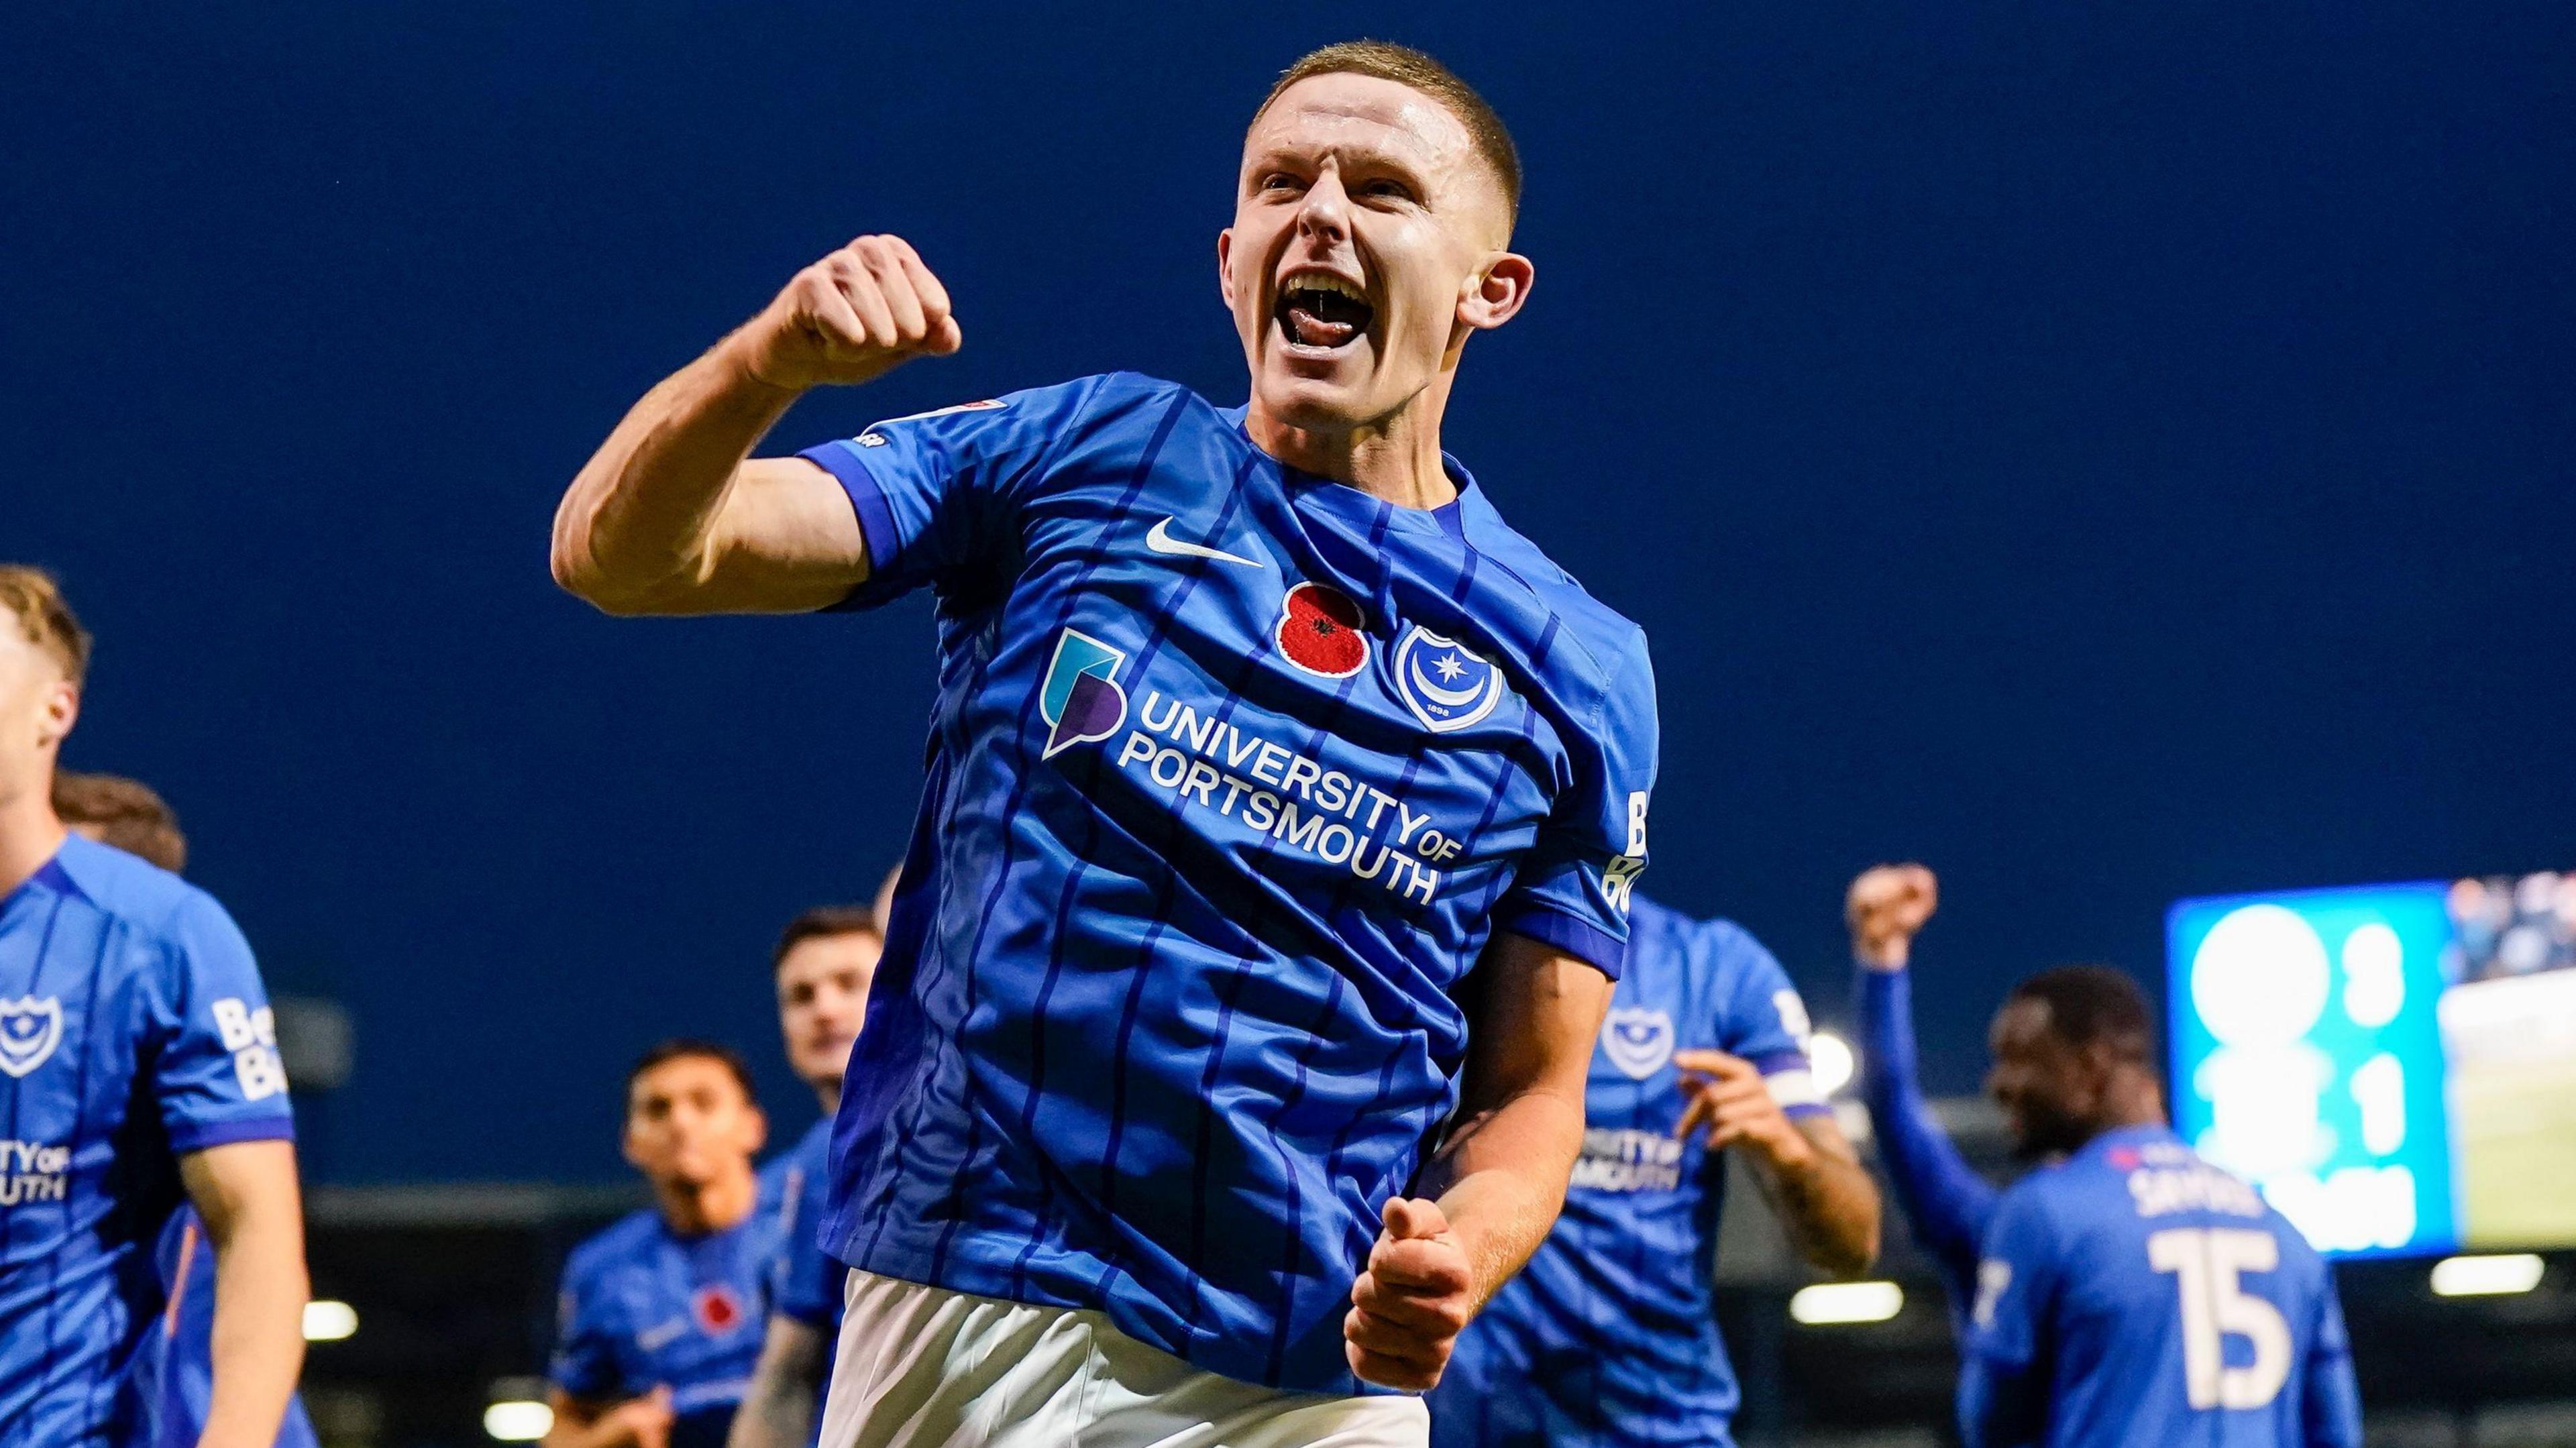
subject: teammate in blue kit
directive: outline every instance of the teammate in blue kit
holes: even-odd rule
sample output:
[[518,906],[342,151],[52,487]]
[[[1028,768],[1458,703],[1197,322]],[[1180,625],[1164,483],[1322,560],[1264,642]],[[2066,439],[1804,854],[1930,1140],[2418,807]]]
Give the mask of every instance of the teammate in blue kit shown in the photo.
[[1864,1272],[1877,1252],[1878,1194],[1814,1084],[1807,1054],[1808,1016],[1784,969],[1756,939],[1729,920],[1699,921],[1639,896],[1632,904],[1629,952],[1590,1067],[1587,1134],[1564,1210],[1547,1241],[1461,1338],[1456,1356],[1429,1402],[1437,1448],[1615,1448],[1648,1444],[1727,1445],[1739,1391],[1714,1315],[1714,1263],[1725,1182],[1724,1147],[1741,1148],[1800,1254],[1836,1276]]
[[756,1174],[752,1164],[766,1134],[747,1068],[729,1048],[698,1040],[673,1040],[649,1050],[627,1077],[624,1155],[646,1178],[656,1200],[575,1248],[563,1271],[558,1342],[551,1365],[549,1448],[714,1448],[722,1444],[760,1348],[785,1205],[779,1183]]
[[[128,1371],[128,1392],[134,1404],[122,1441],[131,1448],[196,1448],[206,1428],[214,1383],[212,1337],[216,1318],[212,1264],[203,1220],[192,1205],[183,1204],[162,1228],[152,1255],[166,1305],[141,1340]],[[51,791],[55,813],[69,831],[136,856],[175,875],[184,870],[187,843],[173,812],[157,793],[141,782],[115,775],[58,771]],[[317,1437],[299,1397],[291,1397],[275,1439],[276,1448],[314,1448]]]
[[1992,1023],[1989,1091],[2004,1110],[2018,1154],[2042,1164],[2000,1194],[1975,1175],[1932,1121],[1915,1080],[1906,967],[1911,943],[1938,903],[1930,871],[1913,865],[1874,868],[1854,881],[1848,899],[1863,1021],[1864,1088],[1885,1163],[1918,1237],[1941,1265],[1962,1320],[1961,1430],[1968,1447],[2159,1448],[2181,1443],[2240,1448],[2352,1448],[2361,1442],[2359,1402],[2332,1274],[2302,1237],[2246,1183],[2199,1158],[2167,1125],[2146,1004],[2132,981],[2107,967],[2061,967],[2021,981]]
[[50,578],[32,569],[0,565],[0,1113],[9,1135],[0,1141],[0,1442],[106,1448],[131,1442],[150,1429],[130,1369],[167,1305],[150,1257],[160,1231],[185,1201],[201,1212],[220,1294],[211,1329],[211,1386],[200,1443],[206,1448],[271,1448],[299,1371],[306,1283],[289,1103],[265,995],[247,943],[221,907],[204,893],[134,856],[67,831],[50,803],[59,747],[77,718],[89,641]]
[[761,1353],[728,1437],[729,1448],[806,1448],[819,1429],[821,1400],[828,1381],[829,1349],[840,1325],[842,1268],[818,1243],[818,1225],[828,1202],[828,1156],[831,1128],[853,1044],[864,1021],[866,996],[882,952],[882,925],[869,907],[835,906],[810,909],[789,922],[773,950],[773,977],[783,1039],[791,1065],[817,1094],[824,1114],[789,1151],[763,1169],[785,1201],[769,1318]]
[[1506,131],[1471,88],[1418,52],[1361,42],[1300,60],[1254,114],[1217,273],[1253,378],[1247,406],[1222,409],[1171,383],[1119,373],[893,420],[794,458],[745,459],[798,395],[961,346],[946,292],[908,245],[866,237],[801,273],[760,316],[645,396],[573,482],[556,519],[556,577],[611,613],[865,609],[925,586],[938,595],[939,681],[926,785],[881,970],[836,1127],[829,1243],[852,1268],[824,1443],[940,1443],[971,1425],[992,1444],[1154,1441],[1181,1423],[1221,1424],[1232,1445],[1422,1443],[1422,1404],[1361,1387],[1429,1388],[1463,1326],[1546,1235],[1581,1143],[1584,1072],[1624,947],[1655,765],[1654,697],[1643,638],[1508,526],[1438,435],[1464,344],[1519,311],[1534,273],[1509,247],[1519,172]]

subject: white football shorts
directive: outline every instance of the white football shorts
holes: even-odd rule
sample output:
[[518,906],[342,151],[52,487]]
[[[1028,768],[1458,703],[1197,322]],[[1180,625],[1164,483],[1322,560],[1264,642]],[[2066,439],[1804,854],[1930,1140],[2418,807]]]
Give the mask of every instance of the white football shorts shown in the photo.
[[1252,1385],[1207,1372],[1118,1331],[1098,1310],[1033,1305],[852,1271],[845,1287],[846,1312],[835,1355],[819,1448],[1428,1448],[1428,1411],[1416,1396],[1297,1393]]

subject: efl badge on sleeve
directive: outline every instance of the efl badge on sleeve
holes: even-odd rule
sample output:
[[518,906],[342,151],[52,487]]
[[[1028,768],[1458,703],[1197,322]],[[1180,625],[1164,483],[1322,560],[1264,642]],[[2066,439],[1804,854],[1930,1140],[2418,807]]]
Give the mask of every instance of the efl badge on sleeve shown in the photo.
[[61,1041],[63,1024],[59,999],[27,996],[14,1000],[0,1000],[0,1070],[14,1078],[24,1078],[51,1056]]
[[1612,1064],[1631,1079],[1644,1080],[1659,1072],[1671,1059],[1675,1042],[1671,1016],[1663,1010],[1645,1007],[1626,1007],[1609,1010],[1602,1029],[1601,1043]]
[[1465,646],[1417,626],[1411,627],[1395,649],[1396,690],[1410,711],[1432,732],[1443,733],[1471,726],[1491,713],[1504,692],[1501,669]]

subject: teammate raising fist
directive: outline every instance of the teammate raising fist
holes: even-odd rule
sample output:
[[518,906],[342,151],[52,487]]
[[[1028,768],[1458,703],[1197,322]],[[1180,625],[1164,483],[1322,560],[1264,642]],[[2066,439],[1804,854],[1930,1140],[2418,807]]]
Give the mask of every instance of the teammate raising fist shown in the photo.
[[2155,1448],[2185,1442],[2221,1448],[2353,1448],[2361,1442],[2358,1402],[2334,1281],[2307,1241],[2250,1186],[2203,1160],[2167,1126],[2146,1001],[2129,977],[2103,966],[2060,967],[2021,980],[1993,1019],[1988,1090],[2004,1113],[2017,1155],[2040,1166],[2000,1193],[1971,1170],[1933,1120],[1917,1081],[1908,973],[1913,941],[1937,907],[1936,879],[1918,864],[1867,870],[1847,895],[1862,1025],[1862,1089],[1896,1195],[1948,1285],[1963,1356],[1957,1413],[1967,1448],[2044,1443],[2056,1448]]

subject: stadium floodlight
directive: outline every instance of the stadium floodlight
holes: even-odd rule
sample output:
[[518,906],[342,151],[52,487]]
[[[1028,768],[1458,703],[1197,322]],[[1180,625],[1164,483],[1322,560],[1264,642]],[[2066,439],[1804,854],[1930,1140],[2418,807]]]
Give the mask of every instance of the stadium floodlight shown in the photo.
[[1819,1093],[1829,1097],[1836,1094],[1851,1081],[1856,1071],[1857,1057],[1855,1049],[1840,1037],[1830,1032],[1817,1031],[1809,1039],[1808,1050],[1814,1083]]
[[2464,1255],[2442,1259],[2431,1270],[2430,1283],[2433,1293],[2446,1297],[2519,1294],[2535,1289],[2546,1271],[2542,1257],[2530,1254],[2500,1255]]
[[307,1301],[302,1314],[302,1335],[307,1342],[332,1342],[344,1340],[354,1335],[358,1327],[358,1316],[354,1308],[346,1302],[327,1299]]
[[1815,1284],[1802,1289],[1793,1296],[1788,1307],[1793,1320],[1806,1326],[1837,1325],[1883,1322],[1897,1316],[1905,1298],[1897,1282],[1874,1280]]
[[547,1403],[531,1400],[505,1400],[490,1404],[484,1412],[483,1424],[486,1434],[494,1440],[505,1442],[532,1442],[543,1438],[553,1425],[553,1414]]

